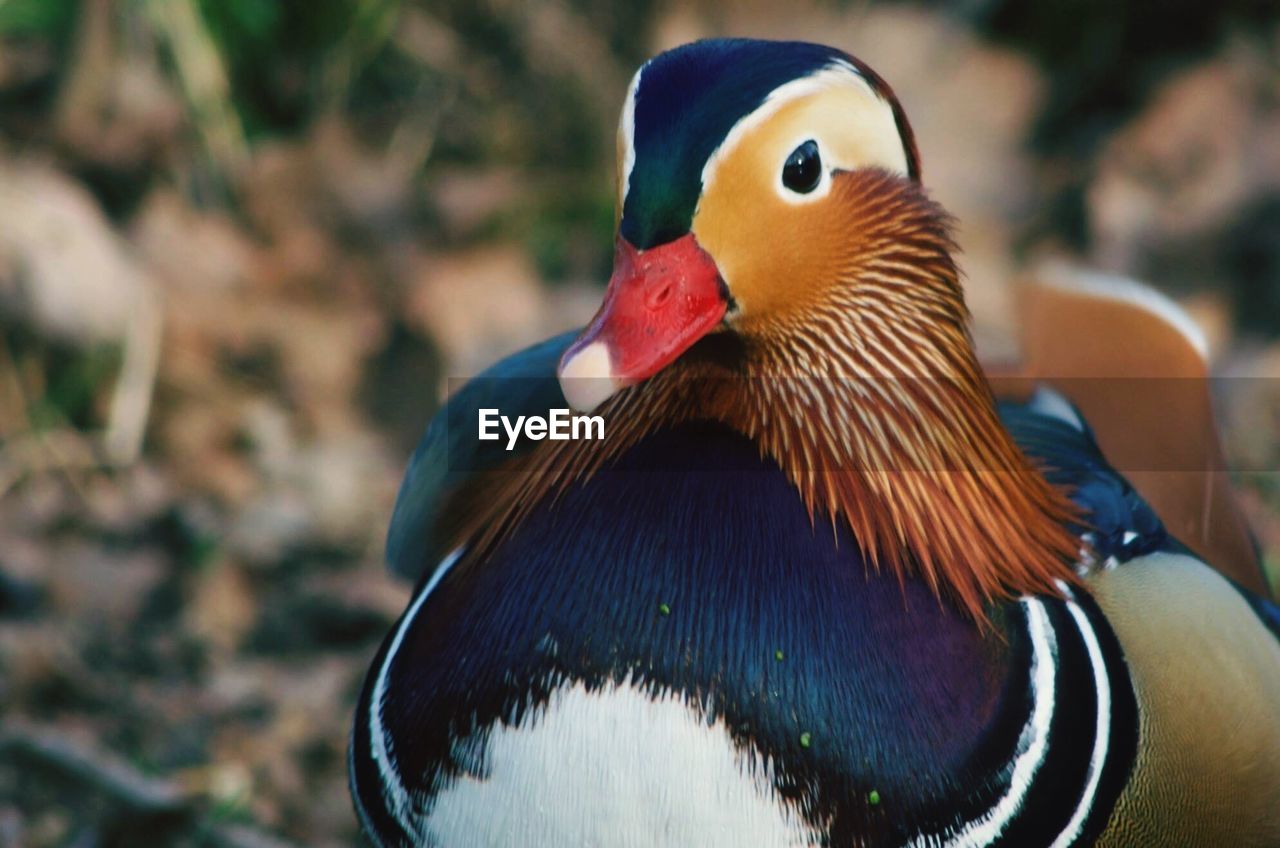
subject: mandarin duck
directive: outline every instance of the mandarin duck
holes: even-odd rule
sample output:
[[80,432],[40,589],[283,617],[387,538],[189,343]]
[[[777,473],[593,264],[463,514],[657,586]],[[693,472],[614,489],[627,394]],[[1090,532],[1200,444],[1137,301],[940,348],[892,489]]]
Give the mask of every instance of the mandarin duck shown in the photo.
[[[388,561],[417,587],[371,665],[355,716],[349,763],[352,794],[365,833],[378,846],[850,846],[1280,845],[1280,610],[1266,598],[1254,550],[1232,507],[1211,429],[1197,338],[1175,306],[1137,285],[1057,273],[1033,287],[1027,363],[1043,386],[1000,394],[973,349],[947,214],[925,193],[913,131],[888,85],[866,65],[836,49],[802,43],[712,39],[673,49],[645,63],[630,82],[617,136],[617,232],[613,275],[594,321],[506,359],[459,390],[432,422],[403,480],[388,537]],[[479,441],[478,414],[543,414],[567,404],[605,420],[605,439]],[[1200,386],[1126,416],[1092,366]],[[1162,466],[1132,458],[1147,479],[1131,482],[1110,460],[1155,439],[1194,459]]]

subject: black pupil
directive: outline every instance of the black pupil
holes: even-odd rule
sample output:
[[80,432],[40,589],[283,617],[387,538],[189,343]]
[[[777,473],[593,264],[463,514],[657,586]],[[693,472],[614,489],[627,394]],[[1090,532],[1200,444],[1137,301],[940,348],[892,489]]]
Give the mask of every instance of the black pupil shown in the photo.
[[821,178],[821,163],[817,143],[809,139],[797,147],[791,154],[784,165],[782,177],[783,183],[787,188],[800,193],[809,193],[817,187]]

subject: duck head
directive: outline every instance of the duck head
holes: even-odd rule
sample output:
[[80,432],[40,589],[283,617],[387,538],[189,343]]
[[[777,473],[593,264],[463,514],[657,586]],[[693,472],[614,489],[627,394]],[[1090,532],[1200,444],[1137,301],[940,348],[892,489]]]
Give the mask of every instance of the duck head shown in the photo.
[[885,82],[861,62],[837,50],[805,43],[729,40],[697,42],[660,55],[641,67],[630,84],[618,132],[618,224],[614,270],[601,309],[560,360],[558,374],[566,398],[575,408],[612,414],[610,449],[568,449],[560,480],[574,479],[653,429],[690,417],[719,420],[753,439],[791,477],[811,513],[849,524],[871,564],[918,576],[981,620],[990,601],[1026,593],[1053,593],[1072,581],[1079,542],[1068,527],[1078,517],[1069,500],[1032,468],[999,422],[991,390],[974,352],[946,213],[924,193],[914,137],[902,109]]
[[[922,200],[918,155],[907,118],[886,83],[864,64],[834,49],[806,43],[727,40],[697,42],[658,56],[638,70],[629,87],[617,135],[619,221],[613,273],[603,305],[587,329],[565,353],[559,370],[566,397],[576,409],[591,410],[619,390],[654,376],[709,333],[724,332],[786,348],[788,330],[803,330],[834,301],[846,301],[867,283],[866,254],[893,225],[920,226]],[[896,202],[902,221],[888,213]],[[942,234],[942,219],[936,216],[934,230]]]

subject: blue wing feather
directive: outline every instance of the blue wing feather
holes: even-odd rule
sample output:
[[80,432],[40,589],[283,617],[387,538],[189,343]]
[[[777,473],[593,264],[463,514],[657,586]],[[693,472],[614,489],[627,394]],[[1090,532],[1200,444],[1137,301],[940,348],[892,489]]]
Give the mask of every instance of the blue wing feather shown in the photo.
[[[1068,489],[1074,502],[1085,511],[1087,524],[1078,528],[1082,534],[1087,533],[1098,557],[1104,561],[1113,557],[1119,562],[1157,551],[1190,552],[1169,534],[1154,510],[1123,476],[1108,464],[1082,416],[1064,399],[1054,393],[1052,407],[1074,413],[1074,418],[1046,413],[1043,404],[1034,399],[1029,403],[1002,403],[999,408],[1001,419],[1023,451],[1039,465],[1051,483]],[[1040,393],[1052,392],[1041,388]]]
[[[1073,500],[1086,511],[1088,526],[1079,528],[1082,533],[1088,533],[1096,554],[1104,563],[1119,564],[1139,556],[1159,551],[1198,556],[1169,533],[1153,509],[1119,472],[1108,464],[1080,412],[1059,395],[1046,388],[1029,403],[1002,403],[999,409],[1002,420],[1024,452],[1038,462],[1051,482],[1070,489]],[[1280,640],[1280,605],[1258,595],[1228,578],[1268,629]],[[1064,411],[1075,418],[1069,421],[1062,413],[1046,413],[1046,407]],[[1050,393],[1049,404],[1040,403],[1045,393]]]
[[388,565],[395,574],[415,581],[447,555],[451,540],[435,524],[450,496],[476,473],[494,469],[523,455],[533,443],[522,439],[514,450],[507,452],[505,440],[477,441],[478,409],[499,408],[505,416],[544,414],[550,409],[566,405],[555,374],[560,356],[580,331],[575,330],[550,338],[500,361],[464,385],[434,416],[412,457],[398,493],[388,533],[386,551]]

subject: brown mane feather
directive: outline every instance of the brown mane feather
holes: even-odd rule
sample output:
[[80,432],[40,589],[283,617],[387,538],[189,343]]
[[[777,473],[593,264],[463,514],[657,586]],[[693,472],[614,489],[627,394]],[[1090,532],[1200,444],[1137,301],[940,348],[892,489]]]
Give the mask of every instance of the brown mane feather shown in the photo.
[[993,394],[973,352],[946,214],[910,181],[874,170],[842,175],[851,217],[845,279],[770,336],[747,340],[736,368],[699,353],[699,346],[650,380],[615,395],[598,412],[606,417],[606,441],[547,442],[533,453],[526,472],[506,475],[461,533],[476,540],[472,553],[478,558],[511,532],[535,504],[586,478],[652,432],[690,420],[717,420],[747,435],[789,475],[816,523],[819,518],[846,522],[871,567],[905,577],[915,575],[983,624],[991,603],[1027,594],[1059,594],[1061,585],[1079,582],[1072,565],[1080,555],[1080,541],[1063,523],[1081,517],[1065,493],[1051,486],[1020,451],[997,417]]

